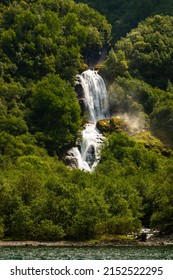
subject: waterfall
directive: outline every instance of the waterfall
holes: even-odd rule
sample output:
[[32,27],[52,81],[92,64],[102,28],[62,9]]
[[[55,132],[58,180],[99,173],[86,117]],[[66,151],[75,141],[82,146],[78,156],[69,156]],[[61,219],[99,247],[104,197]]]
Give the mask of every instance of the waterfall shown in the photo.
[[79,170],[80,169],[90,171],[94,170],[94,169],[97,164],[99,160],[99,153],[104,137],[98,130],[96,127],[97,120],[108,118],[109,116],[109,110],[107,94],[105,84],[101,76],[95,71],[91,70],[87,70],[80,75],[78,75],[78,82],[82,87],[84,95],[84,100],[86,109],[88,113],[88,123],[84,127],[82,133],[82,142],[80,147],[80,151],[77,147],[71,149],[71,152],[77,160]]
[[77,77],[79,78],[78,83],[81,83],[84,92],[86,104],[87,106],[87,110],[89,114],[89,121],[95,123],[100,119],[104,119],[104,118],[108,117],[108,106],[107,93],[106,89],[105,84],[102,78],[97,72],[98,71],[87,70]]

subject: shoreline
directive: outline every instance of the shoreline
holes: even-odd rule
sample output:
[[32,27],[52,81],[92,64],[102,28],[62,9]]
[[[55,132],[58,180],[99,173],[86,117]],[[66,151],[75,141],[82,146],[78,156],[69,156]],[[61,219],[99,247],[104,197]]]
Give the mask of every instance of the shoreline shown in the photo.
[[149,246],[167,246],[172,245],[173,247],[173,236],[170,236],[166,237],[158,237],[150,238],[145,241],[134,240],[130,241],[125,240],[107,241],[83,241],[79,242],[67,241],[58,241],[54,242],[48,241],[0,241],[0,247],[107,247],[132,246],[136,247]]

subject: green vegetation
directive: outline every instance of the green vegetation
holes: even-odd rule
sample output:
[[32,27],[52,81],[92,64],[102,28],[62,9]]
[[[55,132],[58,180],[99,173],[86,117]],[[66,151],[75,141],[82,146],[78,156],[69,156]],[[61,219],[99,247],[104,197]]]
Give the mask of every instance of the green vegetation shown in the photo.
[[106,16],[107,20],[111,23],[113,32],[112,33],[114,41],[121,38],[125,36],[127,32],[128,32],[133,28],[137,26],[139,22],[150,16],[159,15],[157,14],[164,15],[173,15],[173,4],[172,0],[111,0],[107,1],[103,0],[75,0],[78,4],[79,2],[86,3],[91,7],[97,10],[102,14]]
[[163,87],[165,88],[169,79],[173,79],[171,75],[172,69],[173,41],[172,38],[173,31],[172,28],[173,21],[173,17],[169,16],[162,16],[158,15],[147,19],[143,22],[139,24],[137,28],[133,30],[123,39],[116,43],[116,47],[125,53],[125,58],[129,67],[129,70],[131,74],[143,79],[149,83],[155,86]]
[[[151,226],[165,233],[173,233],[173,156],[172,152],[173,138],[173,81],[172,74],[173,44],[173,16],[172,1],[117,1],[92,1],[51,0],[19,1],[1,1],[0,34],[0,233],[0,239],[53,241],[60,240],[103,240],[108,237],[112,240],[117,240],[119,236],[138,231],[141,226]],[[110,120],[100,120],[97,125],[107,138],[101,154],[101,159],[94,172],[90,173],[75,169],[70,169],[63,164],[62,160],[67,150],[74,145],[79,136],[83,120],[74,87],[76,74],[86,68],[86,64],[99,56],[99,52],[110,47],[111,27],[105,17],[81,2],[88,3],[102,12],[113,26],[113,39],[125,36],[114,44],[102,66],[97,66],[107,83],[109,95],[111,116]],[[135,29],[130,29],[138,25]]]
[[63,149],[67,149],[73,145],[75,145],[75,141],[77,137],[80,126],[80,108],[73,89],[72,87],[55,74],[49,74],[40,81],[36,85],[33,91],[33,97],[31,101],[31,111],[30,115],[31,127],[32,131],[36,132],[35,136],[37,140],[41,142],[47,149],[52,154],[56,151],[60,151]]
[[106,45],[109,40],[110,34],[110,26],[107,22],[104,17],[97,12],[91,9],[86,5],[76,4],[71,0],[47,0],[39,0],[37,1],[13,1],[7,6],[1,5],[1,15],[0,22],[1,26],[0,55],[1,62],[0,66],[1,72],[1,76],[8,82],[12,80],[19,81],[26,86],[29,80],[36,81],[50,73],[54,73],[59,74],[61,78],[74,83],[74,78],[78,71],[82,66],[84,61],[81,55],[87,56],[93,52],[97,53]]
[[[110,26],[106,21],[104,17],[87,6],[82,4],[77,5],[72,0],[60,1],[62,0],[50,1],[39,0],[39,1],[19,1],[6,1],[1,6],[1,15],[0,22],[1,26],[0,35],[0,106],[1,145],[2,154],[8,154],[13,158],[18,155],[25,154],[24,147],[26,144],[30,146],[37,143],[40,147],[45,147],[51,155],[57,154],[61,155],[63,151],[70,147],[75,143],[81,123],[80,110],[74,89],[74,83],[75,77],[78,72],[84,66],[84,60],[92,52],[98,53],[108,42],[110,35]],[[6,144],[13,147],[7,149]]]
[[116,42],[114,49],[112,49],[103,65],[102,73],[109,82],[110,102],[111,110],[112,114],[122,114],[127,113],[133,116],[137,116],[143,123],[149,116],[151,129],[158,135],[160,135],[159,131],[163,131],[165,135],[168,135],[168,138],[172,138],[173,91],[172,88],[172,64],[173,50],[172,29],[173,17],[156,15],[156,16],[147,19],[139,24],[137,28],[132,30],[126,37]]
[[173,96],[172,85],[173,80],[171,75],[172,71],[172,25],[173,17],[157,15],[148,18],[128,33],[126,37],[116,42],[102,66],[101,73],[106,78],[109,85],[108,89],[109,93],[111,114],[122,118],[128,123],[135,142],[120,135],[111,134],[108,139],[108,144],[103,151],[100,168],[103,164],[103,170],[106,164],[109,171],[108,164],[117,161],[123,166],[125,174],[129,176],[128,180],[131,186],[135,187],[142,198],[143,214],[142,223],[149,226],[158,227],[163,233],[171,233],[173,228],[171,214],[172,216],[171,195],[172,184],[171,165],[173,164],[172,153],[173,138],[172,131]]

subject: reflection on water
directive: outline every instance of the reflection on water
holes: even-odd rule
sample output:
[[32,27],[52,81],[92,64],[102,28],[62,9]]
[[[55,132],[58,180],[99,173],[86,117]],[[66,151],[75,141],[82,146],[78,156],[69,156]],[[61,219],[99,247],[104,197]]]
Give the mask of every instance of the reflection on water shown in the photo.
[[156,247],[151,247],[0,247],[0,259],[3,260],[11,259],[16,260],[60,260],[85,260],[83,259],[90,260],[130,260],[137,259],[135,260],[146,259],[158,259],[173,260],[173,246],[166,246]]

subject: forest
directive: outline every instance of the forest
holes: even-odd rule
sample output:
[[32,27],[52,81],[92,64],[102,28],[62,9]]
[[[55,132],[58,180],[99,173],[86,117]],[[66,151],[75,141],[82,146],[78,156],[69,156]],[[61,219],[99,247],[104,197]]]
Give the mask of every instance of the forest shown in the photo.
[[[173,78],[173,4],[171,0],[87,1],[59,0],[17,0],[11,1],[5,0],[0,2],[0,177],[0,240],[40,240],[45,241],[98,239],[103,237],[125,235],[140,231],[141,227],[157,229],[160,234],[173,234]],[[111,119],[97,124],[106,138],[100,157],[100,161],[93,172],[86,172],[79,169],[71,169],[63,162],[67,151],[76,144],[86,117],[82,115],[75,88],[76,75],[81,73],[98,60],[101,52],[106,52],[106,58],[97,67],[106,84],[109,96]]]

